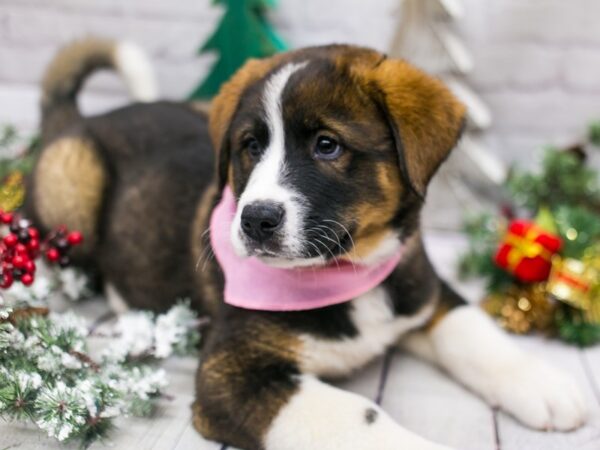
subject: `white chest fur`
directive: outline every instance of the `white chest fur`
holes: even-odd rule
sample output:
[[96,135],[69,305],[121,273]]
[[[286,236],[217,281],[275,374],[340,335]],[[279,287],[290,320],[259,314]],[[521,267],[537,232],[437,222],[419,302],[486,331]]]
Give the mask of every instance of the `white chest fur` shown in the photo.
[[360,367],[376,356],[380,354],[403,334],[408,331],[424,324],[433,312],[434,306],[431,302],[414,316],[394,316],[387,293],[383,287],[377,287],[352,301],[351,318],[359,333],[353,338],[333,339],[318,338],[312,335],[302,335],[301,368],[304,372],[322,376],[343,376]]

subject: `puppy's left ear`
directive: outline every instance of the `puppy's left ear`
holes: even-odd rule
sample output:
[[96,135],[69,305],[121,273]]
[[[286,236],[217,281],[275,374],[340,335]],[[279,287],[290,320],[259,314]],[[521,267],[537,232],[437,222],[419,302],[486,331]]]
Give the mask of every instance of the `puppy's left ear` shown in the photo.
[[375,95],[382,111],[389,123],[397,150],[401,174],[412,189],[419,197],[424,197],[429,182],[441,164],[447,157],[456,144],[462,132],[465,120],[465,106],[460,103],[443,83],[419,70],[402,60],[384,59],[372,70],[370,79],[374,82]]

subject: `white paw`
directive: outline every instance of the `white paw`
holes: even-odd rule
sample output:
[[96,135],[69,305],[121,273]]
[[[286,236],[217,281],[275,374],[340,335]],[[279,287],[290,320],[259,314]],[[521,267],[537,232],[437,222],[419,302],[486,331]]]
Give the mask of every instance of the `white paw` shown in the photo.
[[268,450],[301,450],[317,448],[323,450],[452,450],[447,447],[431,442],[400,426],[380,408],[372,402],[359,396],[328,385],[310,376],[303,375],[297,392],[281,409],[271,425],[265,438],[264,447]]
[[457,308],[447,315],[431,332],[432,345],[441,365],[467,386],[493,404],[499,406],[530,427],[538,429],[567,431],[577,428],[585,422],[587,413],[584,398],[577,385],[571,377],[522,351],[502,332],[498,328],[486,314],[476,308],[467,306]]
[[573,430],[584,424],[587,414],[587,408],[581,391],[571,376],[537,359],[527,356],[513,362],[494,374],[492,378],[489,395],[489,400],[527,425],[535,429],[565,431]]

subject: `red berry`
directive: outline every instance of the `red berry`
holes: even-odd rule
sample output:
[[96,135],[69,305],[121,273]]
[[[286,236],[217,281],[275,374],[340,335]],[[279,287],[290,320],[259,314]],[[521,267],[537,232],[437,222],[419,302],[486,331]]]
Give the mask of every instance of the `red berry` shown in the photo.
[[35,262],[30,260],[28,261],[26,261],[24,268],[28,273],[32,273],[35,272],[36,268]]
[[11,234],[6,235],[3,239],[4,244],[8,247],[12,247],[17,244],[18,240],[18,237],[14,234],[11,233]]
[[83,240],[83,236],[81,232],[77,231],[73,231],[68,234],[67,238],[68,242],[72,245],[76,245],[80,244]]
[[34,280],[34,278],[32,274],[26,273],[27,274],[23,274],[21,278],[21,282],[26,286],[28,286],[32,284]]
[[29,236],[33,239],[39,239],[39,232],[37,228],[31,227],[28,230]]
[[0,216],[0,221],[5,224],[9,224],[12,222],[13,218],[13,214],[11,213],[2,213]]
[[26,260],[24,256],[18,254],[14,256],[12,263],[15,268],[19,268],[19,269],[24,267],[27,261]]
[[0,288],[4,289],[8,289],[12,284],[13,283],[13,279],[12,275],[8,272],[7,272],[0,276]]
[[15,246],[15,252],[20,255],[25,255],[27,252],[27,248],[25,244],[20,243]]
[[38,239],[34,238],[33,238],[28,242],[27,246],[28,250],[32,252],[36,252],[38,251],[40,247],[40,243]]
[[52,262],[56,262],[60,257],[60,255],[59,251],[55,248],[51,248],[46,252],[46,256],[48,260]]

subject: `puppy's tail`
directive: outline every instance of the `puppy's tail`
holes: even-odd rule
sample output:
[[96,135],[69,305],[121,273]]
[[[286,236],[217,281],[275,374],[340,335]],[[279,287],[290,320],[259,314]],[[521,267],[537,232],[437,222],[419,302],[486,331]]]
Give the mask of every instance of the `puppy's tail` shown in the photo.
[[81,116],[77,106],[77,96],[85,80],[94,72],[101,69],[111,69],[119,73],[127,85],[134,99],[140,101],[154,101],[157,97],[157,85],[151,64],[145,53],[137,46],[130,43],[90,37],[70,43],[58,51],[46,71],[42,84],[42,98],[41,103],[43,136],[47,138],[63,129]]

